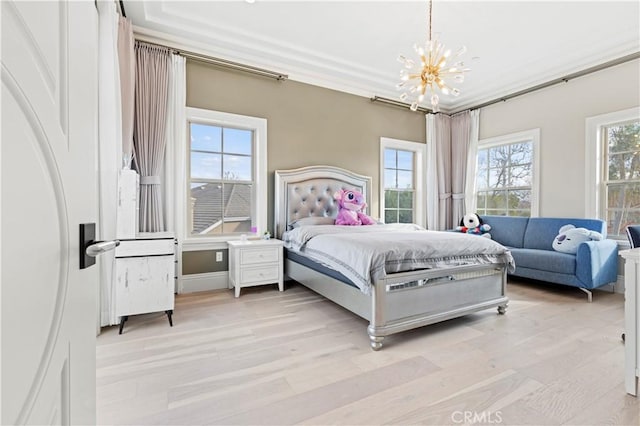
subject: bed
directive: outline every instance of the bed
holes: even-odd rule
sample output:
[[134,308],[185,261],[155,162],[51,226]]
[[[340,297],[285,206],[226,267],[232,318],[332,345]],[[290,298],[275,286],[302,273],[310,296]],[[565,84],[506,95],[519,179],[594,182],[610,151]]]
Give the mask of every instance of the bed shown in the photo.
[[[290,241],[285,241],[286,251],[284,265],[286,278],[296,281],[369,321],[367,330],[372,350],[380,350],[386,336],[491,308],[497,308],[499,314],[504,314],[507,308],[506,283],[507,270],[513,267],[510,252],[498,245],[503,253],[481,263],[464,262],[453,265],[416,265],[419,269],[381,272],[366,286],[354,282],[347,272],[341,273],[329,262],[319,261]],[[321,234],[332,233],[328,228],[367,228],[379,230],[388,225],[374,225],[358,227],[321,226],[322,222],[336,216],[337,206],[333,199],[333,194],[340,189],[355,189],[363,193],[367,200],[371,200],[371,178],[332,166],[310,166],[291,170],[276,170],[275,175],[274,202],[274,230],[276,238],[292,240],[294,234]],[[456,246],[464,247],[486,239],[481,237],[456,233],[439,233],[425,230],[419,232],[442,236],[449,235],[459,239]],[[302,226],[292,230],[292,225],[311,222],[312,226]],[[322,234],[321,238],[333,238]]]

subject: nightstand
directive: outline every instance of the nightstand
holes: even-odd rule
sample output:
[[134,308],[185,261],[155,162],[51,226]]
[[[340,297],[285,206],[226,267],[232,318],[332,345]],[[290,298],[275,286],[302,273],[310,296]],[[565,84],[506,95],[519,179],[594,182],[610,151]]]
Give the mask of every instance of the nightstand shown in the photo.
[[283,242],[276,239],[268,240],[232,241],[228,241],[229,251],[229,277],[231,285],[235,288],[235,297],[239,297],[241,288],[266,284],[277,283],[280,291],[284,291],[283,280]]
[[172,324],[172,317],[174,306],[175,270],[175,236],[170,233],[138,233],[135,239],[127,240],[120,240],[120,244],[115,251],[115,312],[120,318],[119,334],[122,334],[124,324],[130,315],[164,311],[167,315],[170,327]]

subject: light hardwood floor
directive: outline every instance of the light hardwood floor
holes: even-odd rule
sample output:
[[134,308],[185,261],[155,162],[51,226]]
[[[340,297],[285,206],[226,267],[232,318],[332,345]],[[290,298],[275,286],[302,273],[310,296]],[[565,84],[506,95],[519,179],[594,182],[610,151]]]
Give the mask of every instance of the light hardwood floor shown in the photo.
[[236,300],[231,290],[177,296],[173,329],[162,313],[130,317],[121,336],[116,327],[104,328],[97,346],[97,407],[99,424],[239,424],[248,425],[408,424],[601,425],[640,425],[640,401],[624,392],[624,346],[619,337],[623,329],[623,295],[596,291],[593,303],[587,303],[585,295],[575,288],[510,281],[508,291],[510,301],[506,316],[499,316],[494,309],[388,337],[381,352],[372,352],[366,332],[367,322],[299,285],[289,283],[282,294],[272,286],[246,288]]

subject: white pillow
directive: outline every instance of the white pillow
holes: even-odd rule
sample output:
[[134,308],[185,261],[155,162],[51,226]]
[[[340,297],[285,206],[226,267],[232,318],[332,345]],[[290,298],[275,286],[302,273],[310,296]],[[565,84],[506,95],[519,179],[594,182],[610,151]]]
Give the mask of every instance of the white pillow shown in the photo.
[[290,229],[294,229],[300,226],[317,225],[335,225],[335,218],[329,217],[305,217],[307,218],[302,218],[292,222],[288,225]]

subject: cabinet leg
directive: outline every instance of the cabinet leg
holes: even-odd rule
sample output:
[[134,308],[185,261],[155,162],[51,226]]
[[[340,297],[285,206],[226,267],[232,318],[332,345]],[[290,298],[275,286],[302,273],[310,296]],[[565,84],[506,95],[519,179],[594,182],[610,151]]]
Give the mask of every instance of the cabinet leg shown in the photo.
[[167,315],[170,326],[171,328],[173,325],[172,318],[173,310],[168,310],[164,312],[167,314]]
[[128,316],[122,316],[120,321],[119,328],[119,334],[121,335],[123,331],[124,323],[128,320]]

